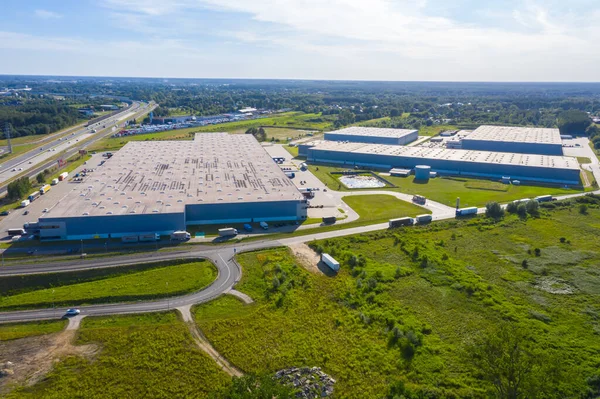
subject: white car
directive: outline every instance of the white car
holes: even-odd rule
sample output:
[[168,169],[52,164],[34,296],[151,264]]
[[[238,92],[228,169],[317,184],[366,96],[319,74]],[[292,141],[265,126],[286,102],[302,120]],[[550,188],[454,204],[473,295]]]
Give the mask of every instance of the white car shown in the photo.
[[69,317],[70,316],[76,316],[80,314],[80,310],[75,308],[71,308],[66,311],[65,316]]
[[16,168],[13,168],[12,170],[13,172],[16,171]]
[[42,212],[45,213],[46,213],[50,210],[48,208],[44,208]]
[[24,169],[22,168],[17,169],[20,171],[21,171]]

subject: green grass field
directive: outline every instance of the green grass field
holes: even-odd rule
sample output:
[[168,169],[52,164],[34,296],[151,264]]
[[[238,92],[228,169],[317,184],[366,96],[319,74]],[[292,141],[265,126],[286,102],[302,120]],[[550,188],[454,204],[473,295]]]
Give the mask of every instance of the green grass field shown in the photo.
[[[457,178],[450,177],[446,178],[441,177],[430,179],[428,183],[414,182],[414,175],[405,178],[399,177],[384,176],[386,180],[394,184],[397,188],[386,187],[379,190],[396,191],[408,194],[418,194],[449,206],[455,206],[457,196],[461,198],[461,206],[483,206],[489,201],[506,202],[523,198],[531,198],[545,194],[560,195],[573,194],[583,192],[583,190],[552,187],[522,185],[518,186],[512,185],[504,185],[495,181],[472,179],[463,177]],[[337,175],[332,175],[331,172],[344,170],[334,167],[309,165],[309,170],[330,187],[342,191],[351,191],[337,181]],[[506,187],[505,191],[501,187]]]
[[453,125],[433,125],[431,126],[424,126],[419,129],[419,136],[435,136],[439,135],[442,131],[449,130],[458,130],[457,126]]
[[[193,134],[199,132],[220,132],[243,133],[248,129],[252,127],[266,127],[271,133],[269,137],[273,137],[282,135],[288,137],[291,131],[297,131],[297,129],[305,129],[319,131],[331,129],[336,116],[316,114],[305,114],[301,112],[287,112],[262,118],[232,122],[163,132],[116,138],[106,138],[95,143],[89,150],[92,151],[98,151],[117,150],[130,141],[167,140],[189,140],[193,139]],[[277,129],[269,129],[268,126],[277,126]],[[278,132],[283,131],[287,130],[287,133]]]
[[431,212],[427,209],[398,199],[390,195],[352,195],[343,197],[343,201],[360,215],[359,221],[368,221],[374,224],[380,222],[386,222],[390,219],[406,216],[415,216],[419,214],[430,214]]
[[0,310],[50,307],[54,306],[75,306],[93,303],[122,302],[164,297],[178,295],[202,289],[210,284],[215,280],[217,273],[213,265],[206,261],[202,261],[155,268],[114,277],[110,275],[98,280],[40,289],[0,297]]
[[[305,271],[285,248],[241,254],[238,258],[245,272],[237,289],[252,296],[256,303],[248,306],[231,297],[223,297],[195,308],[196,321],[219,352],[244,371],[258,373],[296,366],[319,366],[336,379],[336,398],[382,398],[388,393],[390,384],[401,381],[416,394],[409,397],[438,398],[487,398],[492,386],[482,381],[470,358],[469,345],[480,334],[493,334],[500,321],[510,322],[531,337],[528,342],[539,354],[555,361],[562,373],[547,381],[555,397],[580,397],[587,388],[586,379],[598,374],[598,355],[600,351],[600,307],[597,300],[600,293],[599,252],[596,241],[589,239],[600,235],[600,208],[591,204],[587,215],[581,215],[573,205],[551,211],[543,210],[541,218],[523,221],[512,215],[495,225],[484,219],[436,223],[423,227],[373,233],[314,242],[312,246],[331,254],[342,263],[341,271],[334,278]],[[528,268],[522,267],[522,260],[528,260]],[[539,247],[539,257],[533,253]]]
[[590,164],[591,162],[590,158],[586,157],[577,157],[579,164]]
[[10,398],[194,398],[205,398],[210,392],[228,385],[230,379],[211,358],[195,346],[187,327],[177,317],[174,312],[133,316],[120,316],[84,319],[78,335],[77,344],[93,344],[99,346],[99,353],[92,359],[71,356],[59,362],[44,380],[31,387],[17,388],[5,397]]
[[25,323],[9,323],[0,325],[0,341],[5,341],[22,338],[53,333],[60,331],[66,326],[67,320],[50,320],[48,321],[41,321]]

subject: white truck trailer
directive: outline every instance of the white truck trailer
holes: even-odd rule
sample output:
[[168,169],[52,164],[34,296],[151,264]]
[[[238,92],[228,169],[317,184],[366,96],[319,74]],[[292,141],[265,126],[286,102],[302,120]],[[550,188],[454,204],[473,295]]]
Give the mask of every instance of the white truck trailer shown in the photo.
[[458,217],[462,216],[473,215],[477,214],[478,208],[476,207],[469,207],[465,208],[461,208],[456,210],[456,216]]
[[340,265],[338,261],[334,259],[331,255],[324,253],[321,256],[321,261],[324,263],[334,271],[339,271],[340,267]]
[[21,207],[28,207],[26,206],[30,205],[31,201],[28,199],[24,199],[26,200],[21,201]]
[[237,229],[233,228],[223,228],[218,230],[218,233],[220,237],[223,237],[236,236],[238,233]]
[[190,239],[191,239],[191,234],[186,231],[173,231],[175,232],[171,233],[171,240],[182,241],[186,241]]

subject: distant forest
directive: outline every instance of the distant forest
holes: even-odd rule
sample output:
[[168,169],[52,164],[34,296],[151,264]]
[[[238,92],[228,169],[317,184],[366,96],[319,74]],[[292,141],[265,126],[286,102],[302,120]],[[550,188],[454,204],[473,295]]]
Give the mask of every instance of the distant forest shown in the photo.
[[[600,116],[600,84],[572,83],[464,83],[438,82],[379,82],[190,79],[90,78],[0,76],[0,87],[17,88],[30,85],[33,94],[58,94],[72,99],[89,96],[103,96],[122,99],[156,101],[160,106],[154,113],[158,116],[176,114],[211,115],[231,112],[247,107],[276,110],[287,109],[325,115],[334,115],[336,128],[363,121],[371,121],[372,126],[403,128],[417,128],[439,124],[449,124],[465,127],[493,124],[557,127],[560,115],[569,110]],[[75,122],[78,117],[76,110],[51,102],[36,102],[18,107],[2,106],[0,101],[0,122],[9,117],[19,135],[48,132]]]

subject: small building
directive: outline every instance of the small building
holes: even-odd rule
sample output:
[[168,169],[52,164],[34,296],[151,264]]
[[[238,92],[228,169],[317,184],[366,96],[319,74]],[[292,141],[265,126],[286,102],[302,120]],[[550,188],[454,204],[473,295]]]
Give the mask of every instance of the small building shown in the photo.
[[395,168],[390,170],[390,176],[397,177],[407,177],[411,174],[411,170],[409,169],[405,169]]
[[440,143],[444,141],[444,138],[443,137],[435,136],[437,137],[432,137],[430,140],[430,142],[436,143]]

